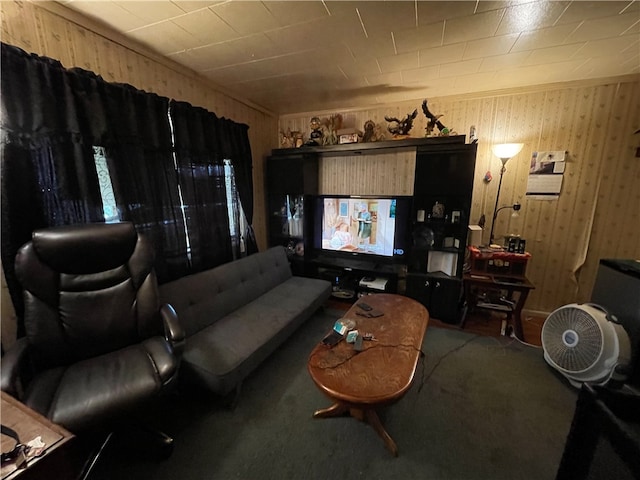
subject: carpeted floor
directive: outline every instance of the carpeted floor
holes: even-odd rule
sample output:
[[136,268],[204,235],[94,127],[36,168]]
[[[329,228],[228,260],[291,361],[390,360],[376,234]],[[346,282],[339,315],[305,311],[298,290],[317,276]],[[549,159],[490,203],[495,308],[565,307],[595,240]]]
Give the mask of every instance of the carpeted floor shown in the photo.
[[306,369],[307,358],[312,348],[343,312],[326,309],[319,312],[299,330],[244,383],[239,405],[233,410],[222,407],[207,395],[184,392],[168,396],[147,412],[148,420],[175,438],[175,451],[170,459],[160,462],[138,458],[112,448],[101,460],[93,479],[348,479],[553,479],[563,450],[578,393],[545,364],[541,350],[525,346],[513,340],[477,336],[466,332],[429,327],[423,347],[426,356],[419,366],[413,387],[400,401],[381,412],[382,422],[399,447],[399,457],[392,457],[371,427],[352,418],[312,419],[312,412],[330,405],[311,380]]

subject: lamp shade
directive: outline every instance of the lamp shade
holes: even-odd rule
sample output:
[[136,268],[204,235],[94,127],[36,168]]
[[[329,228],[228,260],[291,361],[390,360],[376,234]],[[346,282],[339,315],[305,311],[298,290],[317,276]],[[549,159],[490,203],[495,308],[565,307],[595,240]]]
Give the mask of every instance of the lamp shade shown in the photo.
[[506,160],[510,159],[519,153],[523,149],[524,144],[520,143],[510,143],[506,144],[498,144],[493,146],[492,150],[495,155],[501,159]]

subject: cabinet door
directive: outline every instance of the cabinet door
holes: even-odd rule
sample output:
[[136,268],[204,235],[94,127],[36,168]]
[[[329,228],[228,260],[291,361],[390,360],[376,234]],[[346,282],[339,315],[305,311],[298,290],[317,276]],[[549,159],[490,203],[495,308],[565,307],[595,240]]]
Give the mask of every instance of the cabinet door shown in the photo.
[[460,318],[460,313],[462,290],[462,282],[458,278],[441,275],[407,274],[406,283],[406,296],[410,297],[418,301],[427,307],[431,318],[437,319],[447,323],[458,323]]
[[406,296],[417,300],[429,309],[431,298],[431,279],[428,275],[414,274],[408,274],[406,278]]
[[317,155],[309,154],[298,155],[276,156],[269,157],[267,161],[267,195],[278,194],[298,195],[305,194],[312,195],[318,193],[318,159]]
[[414,195],[443,195],[452,196],[459,195],[471,197],[474,177],[477,144],[460,146],[449,149],[436,150],[427,148],[419,149],[416,158],[416,163]]
[[444,322],[456,324],[460,320],[462,292],[462,282],[457,278],[444,278],[439,277],[431,279],[430,312],[431,316]]

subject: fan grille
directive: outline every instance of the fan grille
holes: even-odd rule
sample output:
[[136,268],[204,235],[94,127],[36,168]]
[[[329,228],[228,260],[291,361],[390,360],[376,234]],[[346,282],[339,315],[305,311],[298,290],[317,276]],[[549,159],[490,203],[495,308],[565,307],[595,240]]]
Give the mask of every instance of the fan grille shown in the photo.
[[573,307],[566,307],[553,312],[546,320],[542,331],[542,343],[550,359],[560,368],[568,372],[575,373],[581,372],[590,367],[599,359],[603,346],[603,336],[599,324],[590,314],[582,309]]

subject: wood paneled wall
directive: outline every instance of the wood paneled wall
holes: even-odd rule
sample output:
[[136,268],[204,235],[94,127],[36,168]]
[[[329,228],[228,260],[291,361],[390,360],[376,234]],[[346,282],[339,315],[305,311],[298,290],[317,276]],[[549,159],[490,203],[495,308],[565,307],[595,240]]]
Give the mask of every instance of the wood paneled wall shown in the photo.
[[[457,133],[468,135],[471,126],[475,125],[479,139],[473,194],[471,222],[476,223],[483,213],[488,218],[483,237],[487,243],[499,178],[500,160],[491,153],[491,145],[499,143],[523,142],[523,151],[507,163],[500,198],[500,205],[509,205],[517,200],[524,205],[516,220],[505,211],[499,215],[495,230],[497,236],[515,232],[527,240],[527,250],[533,254],[526,273],[536,287],[527,300],[527,310],[547,312],[568,303],[589,301],[600,258],[640,258],[640,159],[634,156],[640,144],[640,134],[634,134],[640,127],[640,80],[625,77],[614,83],[574,83],[485,95],[429,99],[430,111],[444,116],[439,120]],[[527,198],[526,190],[531,153],[543,150],[566,150],[568,160],[560,198],[546,201]],[[310,118],[315,115],[324,118],[336,113],[343,114],[343,126],[361,129],[369,118],[386,127],[384,116],[402,117],[416,109],[421,113],[420,100],[366,110],[336,111],[280,116],[279,130],[301,131],[308,134]],[[344,159],[323,165],[323,176],[337,179],[367,172],[366,167],[354,165]],[[366,185],[374,185],[392,172],[379,166],[358,180]],[[427,119],[420,113],[410,134],[415,137],[423,136]],[[487,183],[483,179],[488,170],[494,179]],[[396,168],[393,162],[388,168]],[[408,176],[413,173],[399,172]]]
[[416,154],[414,149],[388,152],[381,152],[374,155],[369,154],[365,157],[360,155],[346,156],[326,156],[321,159],[319,170],[319,190],[321,194],[365,195],[413,195],[413,189]]

